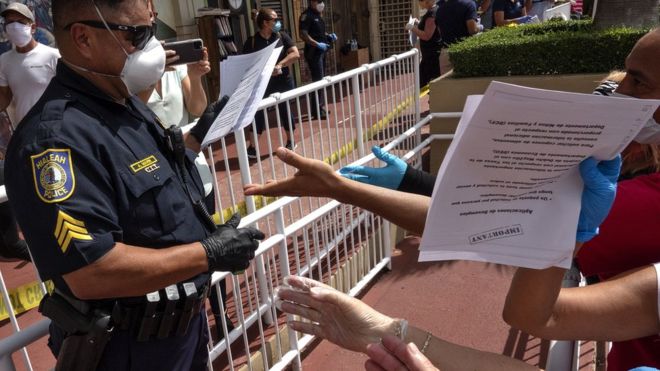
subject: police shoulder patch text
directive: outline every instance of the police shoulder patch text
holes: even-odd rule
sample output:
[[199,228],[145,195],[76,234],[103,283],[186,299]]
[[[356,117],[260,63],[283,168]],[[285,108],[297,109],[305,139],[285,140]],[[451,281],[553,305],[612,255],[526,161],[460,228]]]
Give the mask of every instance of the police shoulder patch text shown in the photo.
[[72,158],[70,149],[49,149],[41,153],[31,157],[31,161],[33,173],[33,178],[36,191],[40,199],[47,203],[55,203],[64,201],[72,195],[75,189],[75,176],[73,171]]

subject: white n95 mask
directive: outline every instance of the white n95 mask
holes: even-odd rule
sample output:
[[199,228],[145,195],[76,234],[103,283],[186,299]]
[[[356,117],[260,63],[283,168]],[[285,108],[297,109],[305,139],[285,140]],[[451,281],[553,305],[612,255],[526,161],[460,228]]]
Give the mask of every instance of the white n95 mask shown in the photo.
[[13,22],[6,25],[6,33],[8,38],[11,43],[18,47],[24,47],[29,44],[32,39],[32,28],[30,25],[26,25],[19,22]]
[[[652,116],[644,125],[640,131],[637,135],[633,140],[641,144],[660,144],[660,124]],[[611,96],[621,98],[635,98],[630,96],[616,92],[613,92]]]
[[131,54],[126,53],[127,57],[123,68],[120,77],[127,89],[129,94],[133,95],[143,91],[157,83],[161,78],[165,70],[166,58],[165,51],[160,42],[153,36],[147,44],[144,49],[135,51]]
[[317,4],[316,8],[318,12],[323,12],[325,8],[325,3],[323,2]]

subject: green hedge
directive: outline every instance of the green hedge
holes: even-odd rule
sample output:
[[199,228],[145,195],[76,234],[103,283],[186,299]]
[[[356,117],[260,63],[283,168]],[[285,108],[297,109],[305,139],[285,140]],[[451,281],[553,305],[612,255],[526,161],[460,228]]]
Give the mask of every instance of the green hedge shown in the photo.
[[649,30],[643,29],[619,28],[600,31],[594,30],[590,21],[552,21],[539,24],[514,27],[501,27],[467,39],[450,47],[449,55],[454,67],[454,77],[461,77],[562,74],[607,72],[615,69],[623,69],[626,57],[637,40]]

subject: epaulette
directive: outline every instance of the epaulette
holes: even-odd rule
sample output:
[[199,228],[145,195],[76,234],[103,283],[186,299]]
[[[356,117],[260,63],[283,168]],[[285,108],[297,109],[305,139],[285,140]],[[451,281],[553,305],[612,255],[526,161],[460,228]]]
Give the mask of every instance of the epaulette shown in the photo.
[[74,101],[71,99],[56,99],[47,102],[44,106],[41,113],[40,121],[55,121],[62,120],[66,109],[68,104],[72,103]]

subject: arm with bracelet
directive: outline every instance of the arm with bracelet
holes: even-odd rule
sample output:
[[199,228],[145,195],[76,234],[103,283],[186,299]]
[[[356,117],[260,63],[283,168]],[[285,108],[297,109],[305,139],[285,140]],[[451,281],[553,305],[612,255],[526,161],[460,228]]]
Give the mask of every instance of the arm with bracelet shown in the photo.
[[284,279],[284,285],[278,288],[276,305],[286,313],[300,316],[312,322],[290,321],[289,325],[295,330],[321,337],[343,348],[368,354],[374,363],[386,370],[428,370],[436,367],[442,370],[536,370],[536,368],[521,361],[497,354],[481,351],[447,342],[426,331],[410,325],[406,320],[388,317],[358,300],[317,281],[297,276],[289,276]]

